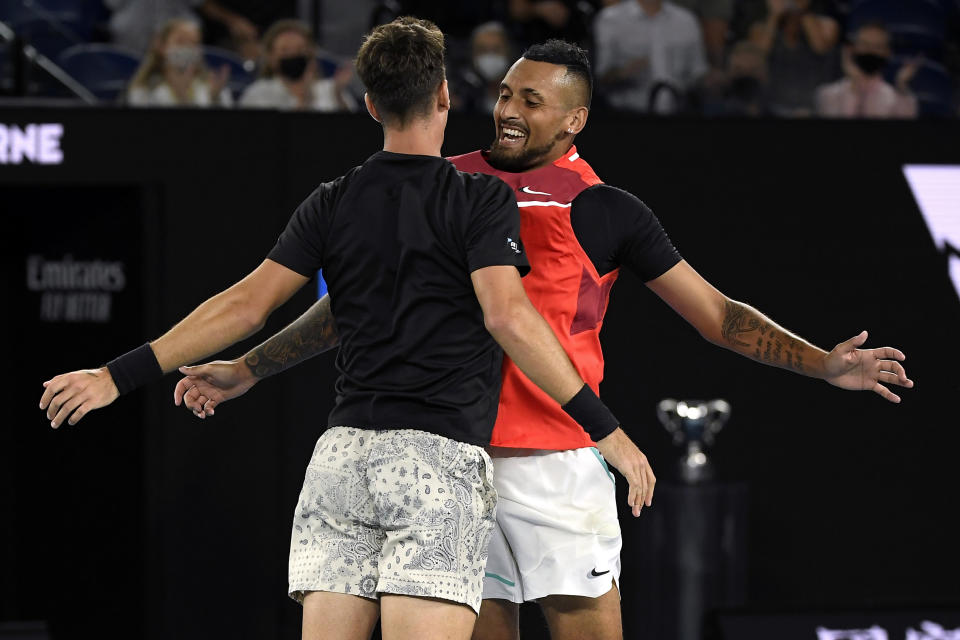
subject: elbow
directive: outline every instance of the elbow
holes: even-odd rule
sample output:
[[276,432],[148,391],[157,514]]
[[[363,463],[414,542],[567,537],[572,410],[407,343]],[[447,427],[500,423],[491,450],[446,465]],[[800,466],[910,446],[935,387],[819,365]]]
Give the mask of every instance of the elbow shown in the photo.
[[235,320],[241,333],[245,336],[251,335],[263,328],[271,310],[266,308],[251,297],[242,293],[232,296],[229,301],[227,311]]
[[519,334],[519,316],[513,311],[508,308],[490,311],[485,311],[484,316],[484,325],[488,332],[499,342]]

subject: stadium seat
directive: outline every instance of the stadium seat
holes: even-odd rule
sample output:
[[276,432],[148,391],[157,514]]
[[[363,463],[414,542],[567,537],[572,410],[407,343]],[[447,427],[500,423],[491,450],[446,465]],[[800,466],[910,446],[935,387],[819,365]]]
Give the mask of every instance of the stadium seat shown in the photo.
[[234,97],[239,96],[242,92],[255,78],[256,65],[253,61],[245,59],[234,52],[226,49],[216,47],[206,46],[203,50],[205,64],[213,72],[218,72],[225,64],[230,70],[230,75],[227,85]]
[[911,0],[907,3],[903,0],[858,0],[852,7],[848,22],[849,31],[853,32],[865,23],[876,20],[883,22],[891,32],[893,49],[899,54],[907,54],[922,53],[926,56],[935,59],[942,59],[945,45],[948,8],[942,0]]
[[333,75],[339,67],[345,61],[341,56],[325,51],[321,50],[317,52],[318,74],[322,77],[329,77]]
[[94,43],[77,45],[63,51],[56,62],[71,76],[102,100],[113,101],[120,96],[139,66],[140,60],[136,54],[120,47],[109,44]]
[[924,60],[910,84],[911,88],[917,97],[920,116],[943,117],[948,117],[952,115],[952,103],[953,89],[952,78],[944,66],[934,61]]

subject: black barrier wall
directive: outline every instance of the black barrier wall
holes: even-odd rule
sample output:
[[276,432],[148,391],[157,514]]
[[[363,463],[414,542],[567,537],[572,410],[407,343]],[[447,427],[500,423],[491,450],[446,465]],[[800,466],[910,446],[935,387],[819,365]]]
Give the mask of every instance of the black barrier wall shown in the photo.
[[[380,147],[380,129],[366,117],[298,114],[34,109],[0,111],[0,124],[17,126],[19,146],[0,156],[0,204],[5,224],[4,333],[12,348],[7,424],[0,432],[3,536],[0,616],[4,620],[47,620],[53,637],[203,637],[296,638],[299,608],[284,596],[289,525],[305,466],[332,402],[333,358],[327,354],[258,387],[202,423],[171,403],[175,375],[53,434],[37,408],[42,380],[68,369],[94,366],[161,333],[207,297],[236,281],[263,260],[293,209],[320,181],[336,177]],[[960,164],[958,123],[698,122],[611,119],[591,121],[577,148],[604,180],[637,194],[655,210],[683,256],[724,293],[753,304],[795,332],[826,348],[868,328],[871,344],[902,347],[917,387],[896,407],[869,393],[852,393],[756,364],[709,345],[628,272],[615,285],[603,335],[608,367],[601,393],[645,452],[664,484],[679,453],[656,421],[655,404],[662,398],[726,398],[734,414],[712,452],[721,478],[748,484],[747,605],[925,604],[960,601],[956,459],[960,444],[958,345],[960,303],[948,277],[947,258],[936,247],[902,172],[903,164]],[[652,616],[642,596],[658,587],[643,561],[644,515],[635,521],[623,510],[623,596],[627,637],[642,637]],[[110,291],[107,280],[31,285],[31,266],[50,263],[122,263],[124,288]],[[486,145],[493,133],[489,120],[452,117],[444,150],[454,155]],[[275,314],[262,334],[222,355],[233,357],[286,323],[310,304],[315,292],[309,286]],[[26,140],[30,123],[62,124],[62,135],[47,128],[44,140]]]

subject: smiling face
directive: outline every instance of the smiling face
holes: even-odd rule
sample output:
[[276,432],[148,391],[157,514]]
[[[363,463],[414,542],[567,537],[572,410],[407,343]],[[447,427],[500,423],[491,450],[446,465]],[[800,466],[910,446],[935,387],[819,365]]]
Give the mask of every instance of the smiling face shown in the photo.
[[584,102],[581,88],[576,77],[568,73],[565,66],[521,58],[512,66],[501,84],[499,98],[494,111],[495,137],[487,158],[493,166],[501,170],[515,172],[527,171],[547,165],[562,157],[570,147],[574,137],[586,124],[587,108],[577,102]]

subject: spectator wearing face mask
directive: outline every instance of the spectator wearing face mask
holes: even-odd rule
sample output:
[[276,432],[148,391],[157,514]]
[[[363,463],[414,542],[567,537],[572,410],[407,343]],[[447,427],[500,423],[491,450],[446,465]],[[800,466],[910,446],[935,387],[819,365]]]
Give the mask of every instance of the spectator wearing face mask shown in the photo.
[[901,66],[897,73],[894,86],[885,81],[883,74],[889,63],[891,55],[890,35],[883,23],[871,22],[860,27],[855,33],[851,44],[844,48],[843,55],[844,78],[836,82],[822,86],[816,92],[816,108],[818,116],[834,118],[916,118],[918,109],[917,101],[908,84],[918,69],[919,60],[912,60]]
[[505,28],[499,22],[489,22],[476,27],[471,36],[471,59],[469,65],[459,69],[451,80],[451,98],[453,108],[459,111],[478,113],[491,113],[499,97],[501,82],[512,61],[510,42]]
[[229,76],[229,68],[225,67],[213,74],[204,65],[201,44],[201,32],[199,26],[191,20],[178,18],[167,21],[155,38],[153,45],[132,80],[126,96],[127,103],[133,106],[162,107],[185,106],[195,107],[232,106],[232,96],[225,86]]
[[711,116],[757,117],[769,114],[767,87],[768,71],[764,52],[754,44],[748,41],[740,41],[733,46],[728,56],[724,81],[720,86],[706,95],[704,106],[704,115]]
[[311,110],[327,112],[356,110],[356,102],[346,89],[353,75],[352,67],[346,65],[338,70],[332,78],[319,78],[315,47],[311,31],[307,25],[297,20],[280,20],[272,25],[264,35],[263,48],[265,55],[261,78],[250,85],[241,96],[240,106],[250,108],[273,108],[287,110]]

